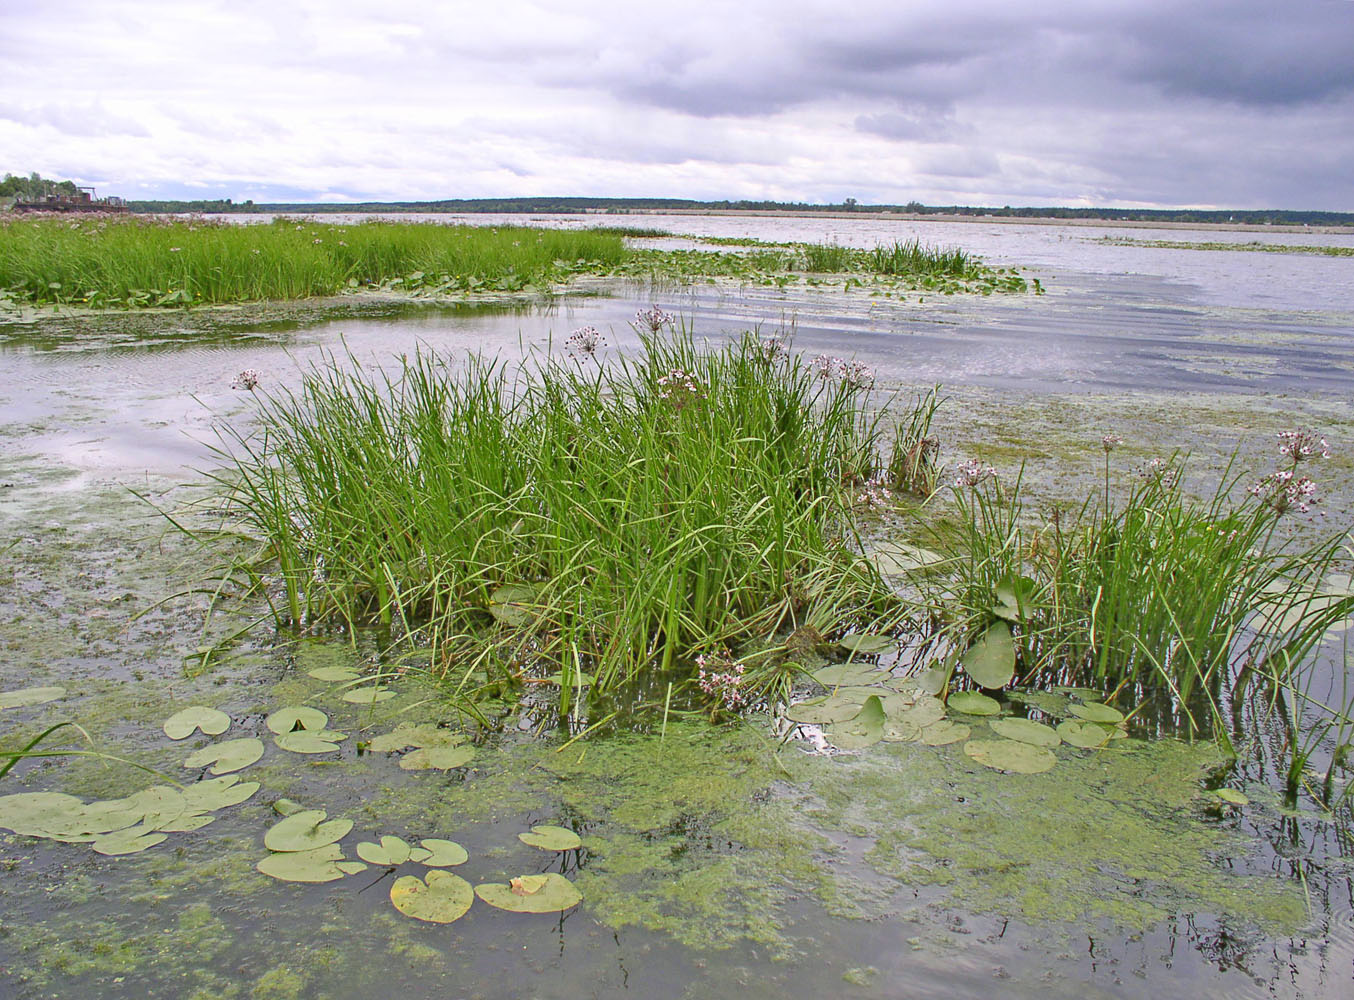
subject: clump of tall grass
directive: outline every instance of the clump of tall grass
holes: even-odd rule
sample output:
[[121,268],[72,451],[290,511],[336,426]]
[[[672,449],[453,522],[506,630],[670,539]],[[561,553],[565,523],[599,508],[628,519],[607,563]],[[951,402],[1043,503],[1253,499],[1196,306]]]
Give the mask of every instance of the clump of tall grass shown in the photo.
[[831,273],[862,272],[878,275],[914,278],[926,277],[965,280],[979,277],[983,270],[975,258],[961,249],[924,246],[918,239],[909,242],[897,241],[890,245],[879,245],[870,250],[855,249],[832,244],[800,244],[799,248],[805,271]]
[[97,307],[169,306],[333,295],[351,287],[378,286],[431,292],[464,291],[518,291],[530,286],[544,287],[580,270],[617,267],[628,256],[622,236],[615,232],[529,228],[497,228],[375,221],[343,226],[283,218],[266,225],[238,225],[227,222],[136,217],[30,220],[18,217],[0,223],[0,289],[31,303],[76,303]]
[[591,335],[570,341],[570,356],[534,357],[517,366],[473,355],[460,363],[426,352],[405,359],[395,372],[366,371],[351,359],[333,359],[311,370],[298,391],[261,399],[257,431],[227,439],[228,470],[217,478],[226,499],[252,533],[266,540],[282,584],[278,620],[304,626],[331,618],[425,623],[474,662],[525,658],[589,670],[603,690],[654,666],[689,665],[694,656],[809,625],[822,632],[897,612],[897,600],[857,551],[847,487],[875,474],[881,430],[863,381],[823,375],[797,356],[748,334],[722,347],[697,346],[688,333],[640,330],[642,351],[602,362]]
[[1312,652],[1331,628],[1354,613],[1354,594],[1334,571],[1345,566],[1341,534],[1303,543],[1282,526],[1314,501],[1312,480],[1298,474],[1298,458],[1285,458],[1284,466],[1255,484],[1229,467],[1209,500],[1194,500],[1182,491],[1183,460],[1154,461],[1133,476],[1122,500],[1110,493],[1109,456],[1119,439],[1105,437],[1106,483],[1070,515],[1054,510],[1040,524],[1025,512],[1021,478],[1006,486],[991,469],[974,462],[961,465],[954,489],[959,552],[952,577],[931,582],[931,598],[949,623],[949,636],[963,646],[1002,617],[1013,623],[1018,676],[1047,683],[1090,684],[1101,690],[1125,690],[1132,699],[1166,692],[1190,731],[1229,737],[1221,709],[1256,675],[1285,679],[1308,666]]

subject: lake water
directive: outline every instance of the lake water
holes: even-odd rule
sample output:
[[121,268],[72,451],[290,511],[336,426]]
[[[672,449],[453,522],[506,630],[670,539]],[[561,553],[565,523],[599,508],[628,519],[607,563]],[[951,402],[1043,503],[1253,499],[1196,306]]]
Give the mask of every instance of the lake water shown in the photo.
[[[1237,814],[1206,810],[1164,779],[1159,801],[1129,794],[1144,776],[1127,764],[1070,763],[1060,782],[1012,789],[955,761],[955,748],[895,747],[841,761],[789,752],[788,772],[768,767],[756,742],[675,729],[666,744],[644,735],[556,758],[545,743],[506,737],[465,775],[410,774],[350,744],[318,763],[271,750],[254,772],[264,789],[205,828],[125,859],[96,856],[85,847],[0,834],[0,993],[6,996],[473,997],[975,996],[1347,996],[1354,974],[1349,820],[1283,815],[1256,767],[1251,807]],[[625,224],[701,236],[837,242],[862,248],[898,239],[957,246],[1041,280],[1046,295],[885,299],[856,290],[701,285],[680,289],[619,284],[521,305],[422,306],[254,323],[231,311],[0,326],[0,689],[60,682],[71,694],[57,705],[4,710],[4,733],[71,716],[86,723],[101,747],[176,774],[185,750],[166,741],[158,725],[183,703],[217,704],[236,720],[230,736],[255,735],[267,710],[307,698],[361,739],[432,710],[414,681],[390,704],[358,711],[297,669],[317,663],[381,661],[380,643],[297,642],[256,629],[202,676],[185,677],[183,658],[198,646],[205,598],[179,594],[209,573],[209,562],[141,497],[172,510],[211,467],[220,421],[247,421],[252,400],[228,384],[242,368],[258,369],[268,390],[297,384],[301,368],[331,351],[380,365],[407,351],[546,351],[584,324],[602,329],[613,352],[634,345],[634,311],[655,302],[710,338],[751,327],[792,330],[797,350],[859,357],[889,386],[910,391],[942,382],[956,399],[945,430],[949,458],[1015,443],[1056,469],[1074,440],[1128,425],[1142,448],[1246,445],[1257,458],[1272,450],[1273,432],[1306,421],[1338,445],[1327,518],[1348,525],[1354,394],[1354,259],[1106,245],[1099,238],[1354,245],[1354,236],[748,217],[474,217],[474,224]],[[252,871],[281,795],[358,821],[350,842],[384,833],[455,838],[471,852],[470,881],[549,867],[578,878],[590,897],[564,918],[522,917],[478,907],[448,927],[415,924],[392,911],[381,870],[314,887],[277,884]],[[88,758],[21,764],[0,791],[63,790],[86,797],[118,795],[152,780],[115,762]],[[591,839],[583,854],[546,863],[514,835],[540,822],[573,825]],[[1173,757],[1158,764],[1167,771],[1191,789],[1195,773]],[[731,761],[748,780],[723,785]]]

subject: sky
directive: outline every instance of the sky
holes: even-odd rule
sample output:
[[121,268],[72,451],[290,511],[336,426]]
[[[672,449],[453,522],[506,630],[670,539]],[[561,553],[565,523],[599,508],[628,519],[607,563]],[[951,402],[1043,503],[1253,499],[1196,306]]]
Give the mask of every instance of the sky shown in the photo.
[[0,0],[0,171],[68,178],[123,197],[327,202],[533,196],[651,197],[879,203],[1304,209],[1354,211],[1354,3],[1349,0],[1045,0],[1033,4],[979,0],[785,0],[652,4],[638,0],[442,2],[438,0]]

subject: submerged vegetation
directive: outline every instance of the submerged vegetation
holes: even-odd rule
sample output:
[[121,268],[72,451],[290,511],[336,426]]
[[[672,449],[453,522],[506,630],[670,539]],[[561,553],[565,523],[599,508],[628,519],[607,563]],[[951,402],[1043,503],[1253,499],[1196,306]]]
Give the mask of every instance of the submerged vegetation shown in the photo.
[[1265,243],[1258,241],[1239,243],[1132,239],[1128,237],[1102,237],[1099,242],[1111,245],[1216,251],[1231,251],[1313,255],[1343,257],[1354,257],[1354,247]]
[[630,248],[625,240],[666,234],[610,227],[569,229],[465,226],[379,221],[344,226],[290,218],[249,226],[202,219],[118,217],[0,219],[0,305],[77,305],[87,308],[181,307],[263,300],[286,300],[371,290],[438,298],[484,294],[547,293],[581,275],[668,281],[726,278],[752,283],[785,284],[802,279],[821,285],[829,272],[850,287],[863,283],[944,293],[1026,292],[1027,284],[1013,269],[987,268],[960,250],[934,250],[915,243],[865,250],[810,244],[727,253]]

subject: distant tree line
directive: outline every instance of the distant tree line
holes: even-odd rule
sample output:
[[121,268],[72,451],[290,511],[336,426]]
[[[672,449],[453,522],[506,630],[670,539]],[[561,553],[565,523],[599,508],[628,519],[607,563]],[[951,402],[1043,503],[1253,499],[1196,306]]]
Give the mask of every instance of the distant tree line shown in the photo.
[[1223,210],[1038,207],[927,206],[920,203],[864,205],[851,198],[836,204],[742,200],[703,201],[671,198],[535,197],[344,203],[274,203],[234,202],[230,199],[194,201],[129,201],[132,211],[154,213],[211,213],[260,212],[276,214],[401,213],[598,213],[621,214],[669,210],[706,211],[771,211],[801,213],[850,211],[1013,218],[1160,222],[1354,226],[1354,213],[1319,211],[1269,210]]
[[0,184],[0,197],[24,200],[34,200],[45,197],[50,194],[60,194],[75,196],[79,191],[74,182],[67,180],[58,181],[41,177],[36,171],[26,177],[6,173]]

